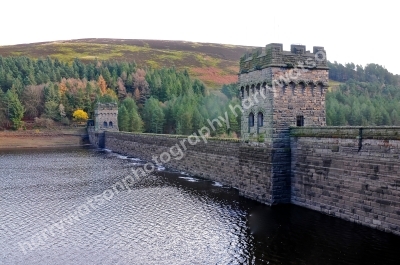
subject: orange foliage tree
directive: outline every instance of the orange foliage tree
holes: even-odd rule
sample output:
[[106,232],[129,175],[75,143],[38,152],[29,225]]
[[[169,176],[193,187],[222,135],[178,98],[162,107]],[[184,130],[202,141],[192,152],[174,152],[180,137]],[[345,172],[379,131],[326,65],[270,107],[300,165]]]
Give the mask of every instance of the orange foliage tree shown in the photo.
[[68,89],[66,85],[66,80],[64,77],[59,85],[59,90],[60,96],[64,95]]
[[[132,74],[133,82],[134,94],[135,98],[140,104],[144,104],[146,97],[149,93],[149,85],[145,77],[146,77],[146,71],[142,69],[137,69],[135,73]],[[138,98],[136,98],[137,94],[139,94]],[[137,89],[139,93],[136,92]]]
[[107,91],[107,84],[105,80],[101,74],[98,79],[98,85],[100,89],[101,95],[104,95]]
[[119,97],[122,101],[127,95],[126,87],[125,87],[123,79],[119,77],[117,80],[118,90],[118,99]]
[[134,92],[134,97],[137,103],[138,102],[139,102],[141,94],[140,96],[140,92],[138,88],[136,88]]

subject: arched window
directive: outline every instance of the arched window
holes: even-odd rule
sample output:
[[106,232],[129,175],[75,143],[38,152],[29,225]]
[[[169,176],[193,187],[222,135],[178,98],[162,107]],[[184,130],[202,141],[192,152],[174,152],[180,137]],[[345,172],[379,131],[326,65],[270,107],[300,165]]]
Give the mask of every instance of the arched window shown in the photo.
[[254,127],[254,115],[255,114],[251,113],[249,115],[249,127]]
[[263,114],[264,113],[260,112],[258,114],[258,122],[257,120],[258,127],[262,127],[263,125]]
[[305,84],[302,82],[299,83],[299,88],[301,92],[302,95],[305,95]]
[[292,81],[291,83],[290,81],[289,86],[291,90],[292,95],[295,95],[295,85]]
[[282,87],[282,95],[285,95],[286,93],[286,88],[287,86],[286,85],[282,85],[281,89]]
[[323,90],[323,84],[322,83],[318,83],[317,88],[319,89],[317,89],[320,94],[323,95],[324,91]]
[[250,94],[249,90],[249,86],[246,86],[246,92],[247,98],[248,98]]
[[311,96],[314,96],[315,92],[315,85],[313,84],[310,85]]
[[109,127],[113,127],[113,124],[111,120],[109,123]]
[[263,83],[262,88],[262,92],[265,96],[266,94],[266,83]]
[[241,87],[241,98],[244,98],[244,87]]
[[103,127],[107,127],[107,125],[108,125],[106,121],[104,121],[103,126]]
[[261,84],[257,84],[256,88],[256,92],[259,96],[260,92]]

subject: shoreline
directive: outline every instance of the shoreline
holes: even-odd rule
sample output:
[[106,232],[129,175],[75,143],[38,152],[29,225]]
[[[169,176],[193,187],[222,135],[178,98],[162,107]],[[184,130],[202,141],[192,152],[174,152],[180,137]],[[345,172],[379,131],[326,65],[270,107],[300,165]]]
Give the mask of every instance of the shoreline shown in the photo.
[[86,135],[86,131],[81,129],[70,129],[66,130],[46,130],[40,131],[36,130],[20,131],[0,131],[0,150],[28,149],[45,148],[52,148],[75,147],[79,147],[87,145],[86,142],[82,141],[84,135]]

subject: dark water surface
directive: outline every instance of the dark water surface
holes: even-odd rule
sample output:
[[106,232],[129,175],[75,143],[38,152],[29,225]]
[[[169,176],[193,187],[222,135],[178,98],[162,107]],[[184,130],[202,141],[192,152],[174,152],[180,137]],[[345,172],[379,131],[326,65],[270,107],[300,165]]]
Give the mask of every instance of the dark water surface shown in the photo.
[[150,177],[136,184],[131,191],[117,185],[115,190],[110,187],[131,173],[131,169],[143,163],[137,159],[124,157],[113,153],[82,149],[53,150],[0,151],[0,264],[219,264],[400,264],[400,237],[361,226],[295,206],[285,206],[269,207],[238,196],[238,192],[214,182],[194,178],[181,173],[159,169],[157,176]]

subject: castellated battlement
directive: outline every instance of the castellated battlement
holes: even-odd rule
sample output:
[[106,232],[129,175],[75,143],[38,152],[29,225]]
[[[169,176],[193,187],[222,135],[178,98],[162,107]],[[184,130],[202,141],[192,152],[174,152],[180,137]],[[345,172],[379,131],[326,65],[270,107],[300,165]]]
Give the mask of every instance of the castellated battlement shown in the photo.
[[96,112],[97,110],[97,112],[105,110],[117,110],[118,108],[118,107],[117,103],[98,103],[96,108],[95,111]]
[[238,77],[238,86],[240,97],[243,102],[244,111],[241,123],[241,135],[244,140],[256,140],[261,136],[267,142],[281,142],[282,138],[287,138],[289,126],[326,126],[325,111],[325,96],[329,78],[326,53],[323,47],[313,46],[313,53],[307,51],[305,45],[291,45],[291,51],[283,51],[283,44],[272,43],[263,48],[256,49],[251,53],[247,53],[240,59],[241,71]]
[[305,68],[324,69],[328,69],[326,57],[326,52],[323,47],[318,46],[314,46],[312,53],[306,49],[306,45],[300,45],[292,44],[290,51],[283,51],[283,45],[279,43],[272,43],[263,47],[257,48],[241,57],[240,62],[240,73],[245,73],[271,67],[284,67],[291,68],[300,66]]

